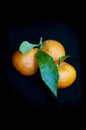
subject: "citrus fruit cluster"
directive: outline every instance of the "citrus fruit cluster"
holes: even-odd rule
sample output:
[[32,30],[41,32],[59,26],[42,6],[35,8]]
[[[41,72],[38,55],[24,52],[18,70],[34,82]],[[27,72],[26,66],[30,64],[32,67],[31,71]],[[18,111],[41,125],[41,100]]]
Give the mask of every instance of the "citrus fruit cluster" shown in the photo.
[[[61,42],[60,42],[56,40],[49,39],[47,40],[46,40],[42,42],[42,46],[41,50],[46,53],[53,58],[54,61],[56,66],[58,69],[59,74],[58,87],[60,89],[66,88],[70,86],[74,83],[75,80],[77,75],[75,67],[63,60],[60,64],[60,58],[66,56],[66,52],[64,47]],[[13,65],[16,69],[19,72],[23,75],[28,76],[30,76],[36,73],[39,67],[36,57],[36,55],[39,49],[38,47],[35,47],[31,49],[26,53],[24,54],[18,50],[17,51],[13,53],[12,57],[12,61]]]

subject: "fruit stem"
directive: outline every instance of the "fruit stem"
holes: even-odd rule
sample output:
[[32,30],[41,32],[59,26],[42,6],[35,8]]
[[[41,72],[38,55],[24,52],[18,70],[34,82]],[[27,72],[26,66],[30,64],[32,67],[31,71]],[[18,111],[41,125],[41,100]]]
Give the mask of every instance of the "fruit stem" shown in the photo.
[[62,63],[63,62],[59,63],[59,67],[63,66],[62,65]]
[[39,47],[40,45],[39,49],[41,50],[43,48],[43,44],[42,40],[43,38],[41,36],[39,43]]

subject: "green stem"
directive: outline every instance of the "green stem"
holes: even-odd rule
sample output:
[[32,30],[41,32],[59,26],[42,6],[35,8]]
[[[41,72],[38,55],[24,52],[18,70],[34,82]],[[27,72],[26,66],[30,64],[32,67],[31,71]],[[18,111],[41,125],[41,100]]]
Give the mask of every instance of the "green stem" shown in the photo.
[[39,49],[41,50],[43,48],[43,44],[42,40],[43,38],[41,36],[39,43],[39,47],[40,45]]

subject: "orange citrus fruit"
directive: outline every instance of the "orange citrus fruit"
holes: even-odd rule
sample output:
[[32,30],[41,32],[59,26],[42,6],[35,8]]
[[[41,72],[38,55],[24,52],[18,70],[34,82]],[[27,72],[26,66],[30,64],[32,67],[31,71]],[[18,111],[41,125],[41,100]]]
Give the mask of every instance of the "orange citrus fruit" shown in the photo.
[[70,86],[74,83],[75,80],[77,75],[75,67],[68,63],[63,61],[60,67],[57,62],[56,65],[58,67],[59,77],[58,84],[58,88],[62,89],[65,88],[69,87]]
[[36,54],[38,50],[38,48],[34,48],[32,49],[26,53],[24,54],[23,54],[18,50],[15,52],[14,53],[12,56],[12,62],[17,71],[18,71],[22,74],[26,76],[29,76],[35,74],[38,68],[38,64],[36,58]]
[[64,47],[61,42],[54,40],[51,39],[43,41],[43,46],[42,50],[50,55],[54,60],[55,61],[59,60],[58,61],[60,60],[58,59],[62,56],[65,56],[66,54],[65,48]]

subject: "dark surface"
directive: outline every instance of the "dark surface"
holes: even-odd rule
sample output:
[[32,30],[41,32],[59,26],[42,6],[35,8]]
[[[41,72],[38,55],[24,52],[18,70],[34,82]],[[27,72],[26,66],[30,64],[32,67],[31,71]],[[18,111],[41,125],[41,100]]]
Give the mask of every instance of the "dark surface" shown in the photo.
[[[9,43],[8,44],[7,49],[8,47],[7,53],[8,51],[7,68],[7,80],[8,84],[4,90],[4,95],[1,96],[4,98],[4,104],[6,108],[6,111],[19,112],[28,112],[32,111],[32,112],[36,111],[45,112],[58,112],[60,113],[65,112],[63,113],[70,112],[68,113],[75,112],[82,112],[83,108],[83,104],[84,100],[83,99],[84,95],[83,90],[84,89],[83,82],[83,73],[82,54],[83,48],[81,48],[81,41],[80,24],[75,21],[71,21],[71,20],[70,16],[66,18],[59,18],[54,20],[48,19],[33,20],[28,20],[21,22],[20,21],[15,23],[13,20],[9,21],[8,19],[6,27],[6,33],[5,31],[6,37],[5,42]],[[60,90],[58,90],[58,95],[57,100],[54,96],[42,81],[40,75],[39,70],[34,76],[26,77],[25,77],[20,74],[16,71],[12,65],[11,61],[11,57],[14,51],[18,49],[19,46],[22,41],[26,40],[32,43],[38,43],[41,36],[42,38],[43,36],[43,40],[48,39],[55,39],[61,42],[64,46],[66,50],[67,54],[71,55],[72,57],[67,60],[67,61],[75,67],[77,71],[77,78],[73,85],[66,89]]]

